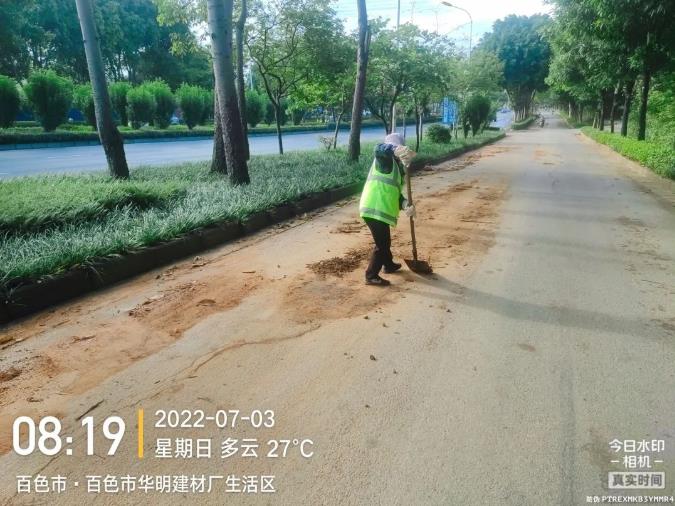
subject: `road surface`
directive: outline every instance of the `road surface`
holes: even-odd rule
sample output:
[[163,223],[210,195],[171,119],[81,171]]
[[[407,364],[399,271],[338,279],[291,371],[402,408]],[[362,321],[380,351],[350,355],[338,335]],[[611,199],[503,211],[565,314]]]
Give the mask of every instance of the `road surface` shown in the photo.
[[[103,150],[100,145],[86,146],[64,147],[0,151],[0,179],[48,172],[52,173],[79,172],[99,170],[105,170],[107,166]],[[156,142],[146,142],[125,144],[125,151],[129,166],[158,165],[207,160],[212,156],[212,139],[204,140],[187,140]],[[285,151],[320,149],[319,137],[332,134],[327,132],[284,133],[283,138]],[[269,154],[278,153],[278,142],[275,134],[253,135],[249,138],[252,154]],[[369,127],[362,130],[362,140],[369,141],[382,138],[385,132],[381,127]],[[347,143],[348,131],[341,130],[339,136],[339,143]]]
[[[0,180],[13,177],[49,173],[80,172],[106,170],[107,164],[101,145],[86,146],[64,147],[0,151]],[[171,164],[194,161],[209,160],[212,155],[212,140],[183,140],[175,141],[131,143],[124,146],[129,167]],[[283,137],[284,151],[311,150],[320,148],[319,137],[333,135],[330,131],[316,132],[284,133]],[[276,134],[251,135],[249,139],[252,154],[278,154],[278,143]],[[384,129],[380,127],[367,127],[362,130],[361,138],[364,142],[379,140],[384,136]],[[510,113],[506,114],[498,113],[497,121],[493,124],[501,128],[506,128],[510,122]],[[338,139],[339,144],[346,144],[348,140],[348,130],[341,130]],[[407,134],[414,136],[414,126],[408,126]]]
[[[385,290],[361,284],[369,242],[353,200],[35,316],[5,330],[0,397],[0,490],[6,504],[31,504],[35,497],[16,494],[16,474],[69,477],[68,491],[48,497],[49,504],[287,504],[582,505],[589,496],[607,496],[607,472],[623,470],[623,453],[615,453],[609,445],[612,440],[663,440],[664,450],[650,455],[653,470],[665,472],[664,495],[673,495],[675,479],[675,209],[674,186],[550,118],[548,127],[511,133],[504,141],[426,171],[412,180],[418,197],[419,250],[435,267],[435,275],[426,279],[406,271],[389,277],[394,286]],[[198,474],[273,477],[274,494],[229,494],[227,481],[215,479],[211,494],[86,493],[87,475],[132,476]],[[74,438],[58,456],[17,456],[10,451],[9,426],[19,414],[37,417],[53,414],[63,420],[63,435]],[[274,426],[257,428],[247,420],[221,430],[210,421],[202,428],[157,428],[158,411],[201,410],[209,417],[219,410],[274,410]],[[126,433],[114,456],[106,456],[110,443],[101,436],[101,422],[113,414],[126,420]],[[178,438],[212,439],[212,458],[165,458],[158,456],[183,451]],[[402,222],[394,235],[395,257],[409,256],[408,228]],[[82,418],[96,420],[94,456],[87,456]],[[222,460],[222,441],[239,439],[240,453]],[[242,457],[241,439],[257,439],[258,457]],[[138,459],[138,409],[144,409],[143,459]],[[289,440],[287,457],[267,457],[278,439]]]

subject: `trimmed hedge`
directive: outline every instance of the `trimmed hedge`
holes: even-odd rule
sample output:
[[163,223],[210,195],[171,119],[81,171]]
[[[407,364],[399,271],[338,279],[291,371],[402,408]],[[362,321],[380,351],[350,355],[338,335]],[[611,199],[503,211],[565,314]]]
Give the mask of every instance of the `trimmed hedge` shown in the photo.
[[514,130],[523,130],[529,128],[530,125],[535,121],[535,117],[534,116],[530,116],[524,120],[517,122],[512,123],[511,128]]
[[192,130],[202,119],[206,113],[205,109],[213,106],[209,101],[208,91],[201,87],[184,84],[176,91],[177,102],[181,109],[183,114],[183,118],[189,130]]
[[95,106],[94,104],[92,88],[90,84],[82,84],[75,87],[73,93],[73,106],[80,110],[83,114],[86,120],[86,123],[93,128],[96,128]]
[[50,70],[33,72],[24,88],[27,99],[45,131],[49,132],[54,130],[65,120],[72,101],[73,91],[73,84],[71,80],[60,76]]
[[438,124],[434,124],[427,128],[426,133],[426,137],[432,142],[437,144],[442,143],[449,143],[452,139],[452,133],[450,129],[442,125]]
[[133,129],[140,129],[143,124],[151,122],[155,113],[156,104],[154,96],[148,88],[142,86],[129,89],[127,95],[127,115]]
[[620,154],[643,165],[657,174],[670,179],[675,179],[675,149],[664,144],[651,141],[640,141],[634,138],[624,137],[617,133],[613,134],[609,132],[596,130],[591,127],[584,127],[580,130],[590,138],[600,143],[607,145]]
[[153,121],[153,126],[163,130],[169,127],[170,123],[170,119],[176,107],[176,102],[173,94],[169,86],[162,79],[158,79],[153,81],[143,83],[140,88],[144,89],[151,93],[154,98]]

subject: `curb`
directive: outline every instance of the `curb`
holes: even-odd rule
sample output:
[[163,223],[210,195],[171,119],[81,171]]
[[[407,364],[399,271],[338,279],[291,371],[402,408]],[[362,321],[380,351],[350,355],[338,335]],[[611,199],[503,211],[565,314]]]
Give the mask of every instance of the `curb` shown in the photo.
[[[28,316],[43,309],[109,286],[184,258],[227,243],[292,218],[323,207],[359,193],[363,185],[363,181],[341,187],[309,194],[297,201],[279,205],[268,210],[255,213],[239,221],[228,221],[195,230],[171,240],[124,254],[94,260],[87,264],[72,268],[61,274],[47,277],[7,290],[0,301],[0,324],[5,324],[17,319]],[[476,145],[463,148],[445,156],[411,165],[411,170],[418,170],[427,165],[440,163],[505,138],[503,134]]]
[[536,118],[534,116],[530,116],[530,117],[518,123],[515,122],[511,124],[511,129],[516,131],[521,130],[527,130],[534,123]]

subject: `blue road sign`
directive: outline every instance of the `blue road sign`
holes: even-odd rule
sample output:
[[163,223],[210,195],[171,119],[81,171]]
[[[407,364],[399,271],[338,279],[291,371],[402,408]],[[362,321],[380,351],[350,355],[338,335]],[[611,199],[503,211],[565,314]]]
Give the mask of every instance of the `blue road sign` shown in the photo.
[[449,97],[444,97],[442,104],[442,112],[443,110],[442,119],[442,124],[454,124],[457,119],[457,103],[449,99]]

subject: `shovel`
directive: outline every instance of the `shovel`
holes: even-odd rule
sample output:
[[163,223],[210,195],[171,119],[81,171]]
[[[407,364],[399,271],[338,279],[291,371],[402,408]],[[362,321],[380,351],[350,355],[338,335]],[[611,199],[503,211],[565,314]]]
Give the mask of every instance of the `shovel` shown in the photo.
[[[431,266],[428,262],[418,259],[415,233],[414,218],[410,216],[410,226],[412,242],[412,249],[413,259],[404,259],[405,262],[410,270],[416,273],[423,274],[431,274],[433,271]],[[410,169],[407,167],[405,177],[407,188],[407,199],[409,205],[413,205],[412,193],[410,177]]]

